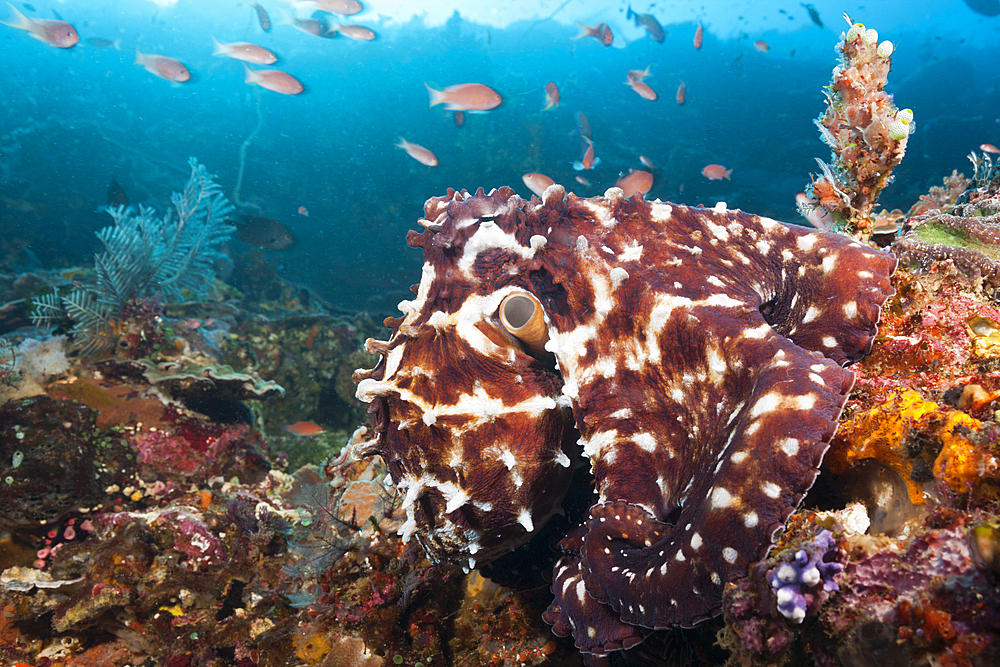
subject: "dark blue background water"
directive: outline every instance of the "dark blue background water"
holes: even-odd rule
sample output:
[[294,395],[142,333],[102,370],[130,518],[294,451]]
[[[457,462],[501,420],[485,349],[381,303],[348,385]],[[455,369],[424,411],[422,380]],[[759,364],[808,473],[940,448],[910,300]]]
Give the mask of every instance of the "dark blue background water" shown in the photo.
[[[793,199],[817,169],[814,158],[830,159],[812,121],[823,109],[823,89],[837,60],[834,48],[847,23],[834,11],[824,7],[825,30],[813,24],[799,2],[770,3],[756,14],[707,23],[702,50],[693,49],[694,19],[670,23],[667,10],[690,3],[660,3],[666,38],[661,45],[624,28],[626,3],[608,2],[606,11],[579,15],[585,21],[605,20],[633,41],[606,48],[593,39],[573,40],[578,28],[563,21],[525,21],[501,28],[467,22],[457,15],[445,25],[426,27],[418,20],[391,22],[374,1],[349,21],[371,26],[379,35],[374,42],[316,38],[280,24],[264,34],[246,2],[219,2],[195,11],[184,3],[165,9],[137,0],[120,13],[92,8],[104,3],[33,3],[27,14],[51,19],[53,7],[79,30],[82,43],[67,51],[32,40],[24,32],[0,26],[2,96],[0,104],[0,269],[8,273],[29,267],[32,255],[45,267],[90,263],[98,244],[93,232],[111,221],[99,209],[114,178],[132,199],[164,211],[171,193],[186,181],[188,155],[200,159],[231,197],[239,168],[239,146],[262,118],[261,130],[248,147],[240,196],[290,228],[298,242],[286,251],[265,251],[265,261],[282,275],[313,288],[336,306],[389,315],[419,277],[420,256],[404,242],[428,198],[454,188],[510,186],[527,198],[522,173],[541,171],[581,195],[598,195],[646,154],[658,167],[649,197],[707,206],[718,202],[789,221],[799,221]],[[923,2],[908,7],[913,16],[901,17],[882,3],[842,7],[897,45],[889,86],[898,106],[914,109],[916,129],[895,180],[881,198],[885,208],[906,208],[953,169],[970,171],[965,155],[985,141],[1000,145],[1000,19],[976,15],[961,2],[929,3],[942,11],[938,20]],[[251,40],[278,53],[277,67],[301,79],[307,92],[292,98],[244,84],[241,62],[211,56],[211,34],[222,41]],[[440,106],[429,110],[424,81],[441,86],[473,81],[487,84],[503,95],[503,105],[487,114],[470,114],[460,129]],[[192,81],[175,86],[132,64],[135,48],[181,59],[193,73]],[[580,155],[574,113],[587,113],[601,166],[585,174],[594,187],[579,186],[570,163]],[[645,101],[623,84],[627,70],[650,67],[658,102]],[[441,166],[425,168],[393,145],[401,135],[436,152]],[[732,181],[707,181],[699,172],[709,162],[733,168]],[[542,114],[546,82],[559,84],[563,105]],[[121,51],[86,44],[90,36],[121,40]],[[687,84],[687,103],[679,107],[673,97],[681,79]],[[276,24],[284,3],[262,0]],[[235,240],[228,250],[238,259],[253,248]],[[758,38],[770,42],[767,54],[752,47]]]

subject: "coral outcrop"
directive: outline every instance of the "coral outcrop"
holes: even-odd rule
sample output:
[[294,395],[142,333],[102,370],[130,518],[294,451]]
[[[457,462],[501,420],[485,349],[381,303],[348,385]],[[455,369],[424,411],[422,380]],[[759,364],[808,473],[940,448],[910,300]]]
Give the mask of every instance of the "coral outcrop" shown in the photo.
[[821,207],[832,216],[834,228],[868,239],[873,230],[872,213],[880,193],[890,179],[892,170],[904,157],[908,137],[914,126],[912,110],[895,108],[891,95],[885,91],[894,45],[888,40],[880,42],[877,31],[852,21],[845,15],[850,26],[837,48],[842,54],[841,62],[833,71],[833,79],[827,91],[827,109],[815,122],[825,143],[832,149],[833,159],[830,165],[818,159],[821,171],[806,190],[812,202],[807,207]]

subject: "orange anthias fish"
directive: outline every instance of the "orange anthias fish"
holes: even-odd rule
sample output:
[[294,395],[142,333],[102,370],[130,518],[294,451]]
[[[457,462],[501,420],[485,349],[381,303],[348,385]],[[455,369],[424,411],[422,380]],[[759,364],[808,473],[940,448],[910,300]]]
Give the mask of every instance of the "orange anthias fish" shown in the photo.
[[593,36],[605,46],[610,46],[614,38],[609,26],[603,22],[592,28],[578,21],[584,30],[573,39],[581,39],[586,37]]
[[306,421],[300,421],[284,426],[284,430],[297,436],[304,437],[317,435],[326,431],[322,427],[314,423]]
[[554,82],[549,82],[545,87],[545,106],[543,107],[543,111],[554,107],[558,107],[560,103],[560,92],[557,86]]
[[139,64],[145,68],[149,72],[166,80],[179,83],[184,82],[189,80],[191,76],[187,68],[178,60],[165,56],[153,54],[143,54],[137,49],[134,64]]
[[686,84],[682,81],[679,85],[676,94],[676,100],[679,105],[684,105],[686,98]]
[[291,4],[305,7],[317,10],[344,15],[351,15],[359,13],[363,8],[361,3],[357,0],[292,0]]
[[767,41],[762,40],[758,40],[753,43],[754,48],[761,52],[765,53],[769,51],[770,47]]
[[622,189],[626,198],[631,197],[636,193],[647,194],[651,189],[653,182],[653,177],[652,173],[641,170],[630,169],[629,174],[623,176],[615,183],[615,187]]
[[79,35],[74,27],[67,21],[47,19],[33,19],[26,16],[9,3],[12,12],[7,21],[0,22],[8,26],[26,31],[34,38],[46,44],[60,48],[70,48],[79,42]]
[[572,163],[573,168],[578,171],[586,170],[590,170],[597,166],[601,162],[600,158],[595,158],[595,153],[593,140],[586,136],[581,136],[584,147],[584,152],[580,159]]
[[720,180],[724,178],[731,181],[730,174],[733,169],[727,169],[723,166],[718,164],[707,164],[701,171],[703,176],[710,180]]
[[695,33],[693,43],[695,49],[700,49],[702,45],[703,39],[703,29],[702,25],[699,20]]
[[430,107],[444,103],[447,110],[486,111],[496,108],[501,103],[502,99],[500,95],[486,85],[476,83],[458,84],[446,87],[443,91],[435,90],[425,83],[430,97]]
[[640,155],[639,159],[641,163],[645,166],[650,169],[656,169],[655,165],[649,158],[644,155]]
[[988,143],[984,143],[979,147],[981,151],[988,153],[1000,154],[1000,150],[994,145]]
[[434,153],[422,146],[408,142],[401,136],[400,141],[396,146],[405,150],[410,157],[424,165],[435,168],[438,164],[438,160]]
[[267,49],[251,43],[245,42],[241,42],[221,43],[213,37],[214,47],[212,56],[226,56],[235,59],[262,65],[273,64],[277,59],[276,55]]
[[549,186],[553,185],[554,181],[549,177],[543,174],[537,173],[525,173],[522,177],[525,184],[533,193],[541,197]]
[[652,101],[658,100],[658,95],[650,86],[640,79],[634,79],[630,78],[623,83],[630,86],[635,92],[645,99]]
[[641,81],[650,76],[650,72],[651,66],[647,66],[644,70],[630,70],[627,75],[627,79],[630,81]]
[[309,217],[309,212],[307,208],[303,205],[300,205],[297,210],[298,214],[305,217]]
[[335,28],[342,34],[357,41],[373,41],[376,37],[376,33],[370,29],[364,26],[353,24],[343,24]]
[[456,110],[454,113],[453,118],[455,125],[460,128],[464,125],[465,121],[465,115],[464,111],[460,110]]
[[302,93],[304,89],[302,83],[292,76],[284,72],[277,70],[259,70],[255,71],[244,65],[245,73],[245,83],[250,84],[256,84],[271,91],[287,95],[296,95]]

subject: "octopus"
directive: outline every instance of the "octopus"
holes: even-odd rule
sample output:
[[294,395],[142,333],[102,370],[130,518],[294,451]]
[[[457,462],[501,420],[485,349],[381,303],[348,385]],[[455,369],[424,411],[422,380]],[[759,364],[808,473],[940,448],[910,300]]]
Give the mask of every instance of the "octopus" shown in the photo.
[[355,457],[382,456],[402,498],[404,542],[415,538],[435,564],[472,570],[521,548],[558,514],[576,469],[590,468],[594,501],[579,524],[564,531],[551,575],[553,600],[543,617],[560,637],[570,635],[588,660],[637,645],[653,629],[691,626],[720,613],[723,589],[763,556],[813,483],[855,378],[845,366],[869,353],[897,261],[892,255],[843,237],[716,206],[710,210],[625,196],[615,187],[600,198],[579,198],[554,184],[528,202],[506,187],[488,193],[451,190],[426,202],[421,232],[410,231],[407,243],[423,250],[424,263],[414,299],[400,303],[401,317],[385,320],[392,333],[388,341],[367,340],[366,348],[382,357],[373,369],[356,372],[357,396],[368,404],[372,422],[353,447]]

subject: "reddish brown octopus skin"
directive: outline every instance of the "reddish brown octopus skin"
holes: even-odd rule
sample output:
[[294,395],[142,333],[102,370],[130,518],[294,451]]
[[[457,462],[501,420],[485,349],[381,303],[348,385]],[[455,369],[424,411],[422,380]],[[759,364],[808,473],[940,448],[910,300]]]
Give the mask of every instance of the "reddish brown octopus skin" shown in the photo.
[[[475,567],[523,544],[558,509],[580,451],[589,462],[599,496],[586,522],[561,543],[566,555],[556,564],[552,587],[555,599],[544,616],[558,635],[572,633],[580,651],[598,656],[639,643],[646,628],[689,626],[719,613],[722,589],[766,553],[775,534],[812,485],[855,376],[842,367],[870,351],[881,306],[892,292],[889,279],[897,260],[849,239],[722,208],[704,209],[624,197],[614,187],[602,198],[580,199],[553,185],[540,200],[524,201],[508,188],[473,195],[455,192],[426,202],[423,233],[410,232],[409,244],[423,249],[425,263],[416,299],[399,305],[405,317],[386,321],[394,332],[389,341],[367,343],[383,357],[373,370],[357,372],[358,397],[371,403],[374,428],[370,438],[356,447],[356,456],[383,455],[404,498],[404,539],[415,536],[435,562]],[[517,291],[535,296],[544,311],[548,337],[544,352],[533,357],[498,321],[502,297]]]

